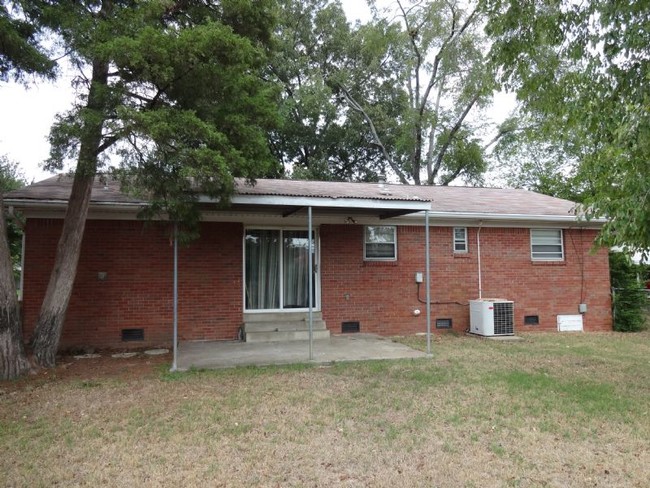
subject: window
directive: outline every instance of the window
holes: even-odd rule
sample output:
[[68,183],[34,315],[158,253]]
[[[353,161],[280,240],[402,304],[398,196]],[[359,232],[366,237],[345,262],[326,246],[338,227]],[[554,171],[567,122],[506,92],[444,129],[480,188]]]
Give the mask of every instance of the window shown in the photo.
[[453,230],[453,248],[455,253],[468,253],[467,232],[467,228],[463,227],[454,227]]
[[562,229],[531,229],[531,258],[534,260],[551,261],[564,260],[563,249]]
[[365,226],[364,251],[364,259],[369,260],[396,260],[397,257],[396,226]]

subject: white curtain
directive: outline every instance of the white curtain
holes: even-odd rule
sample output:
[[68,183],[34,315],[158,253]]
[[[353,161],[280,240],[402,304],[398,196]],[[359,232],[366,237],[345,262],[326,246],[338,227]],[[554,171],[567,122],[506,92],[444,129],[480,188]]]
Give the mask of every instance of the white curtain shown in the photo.
[[246,232],[245,245],[246,300],[246,308],[250,310],[259,309],[280,309],[280,230],[250,230]]
[[307,232],[303,231],[284,231],[283,236],[283,248],[284,308],[308,308],[308,245]]
[[[307,308],[309,304],[308,299],[308,231],[288,231],[252,229],[246,231],[245,244],[245,256],[246,310],[252,310],[290,308]],[[282,274],[282,304],[280,294],[281,272]]]

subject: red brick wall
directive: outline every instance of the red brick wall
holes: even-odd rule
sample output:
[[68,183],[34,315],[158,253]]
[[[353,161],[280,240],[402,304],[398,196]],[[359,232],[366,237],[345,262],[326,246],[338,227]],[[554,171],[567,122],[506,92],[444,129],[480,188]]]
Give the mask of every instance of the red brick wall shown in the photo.
[[[61,348],[89,346],[98,347],[132,347],[170,345],[172,341],[173,308],[173,249],[168,226],[137,221],[88,221],[77,275],[61,341]],[[179,336],[181,340],[230,339],[236,337],[242,316],[242,274],[241,225],[205,223],[202,227],[200,241],[179,249]],[[27,223],[23,306],[26,337],[30,337],[36,322],[53,263],[57,243],[61,230],[61,220],[29,219]],[[122,328],[144,328],[145,342],[121,342]],[[105,281],[98,278],[99,272],[107,272]]]
[[[596,231],[584,230],[564,230],[565,261],[558,263],[532,262],[530,256],[530,229],[482,228],[480,236],[483,298],[507,298],[515,302],[515,330],[557,330],[557,314],[577,314],[579,303],[587,303],[588,311],[583,318],[586,331],[611,330],[608,258],[606,250],[590,253]],[[321,226],[322,310],[331,331],[340,331],[341,321],[360,321],[362,331],[384,334],[408,334],[426,331],[426,306],[418,301],[415,272],[424,272],[424,229],[420,227],[398,227],[398,262],[363,262],[363,228],[359,226]],[[469,327],[469,311],[467,301],[478,297],[477,228],[468,228],[469,253],[454,254],[452,244],[452,227],[431,227],[430,231],[431,287],[432,305],[432,328],[436,318],[452,318],[454,330],[463,331]],[[540,324],[536,326],[523,326],[524,315],[539,315]],[[425,287],[423,283],[420,288],[420,299],[425,299]],[[415,309],[422,310],[419,317],[412,316]]]
[[[78,272],[60,346],[129,347],[170,345],[172,337],[172,267],[173,251],[168,226],[137,221],[88,221]],[[590,253],[595,231],[564,230],[565,261],[558,263],[535,263],[530,260],[530,231],[526,229],[505,229],[483,228],[481,234],[483,297],[507,298],[515,302],[515,330],[556,330],[556,315],[577,314],[579,303],[586,303],[585,330],[611,330],[608,259],[606,250]],[[320,228],[322,309],[330,331],[339,332],[342,321],[360,321],[362,331],[388,335],[425,332],[425,305],[418,301],[415,272],[424,272],[424,228],[412,226],[398,227],[398,260],[394,262],[363,261],[363,227],[351,225],[324,225]],[[242,243],[243,225],[235,223],[203,223],[201,238],[179,252],[179,336],[181,340],[214,340],[235,338],[242,321],[243,254]],[[454,330],[463,331],[469,326],[468,300],[478,296],[476,228],[468,228],[469,254],[453,254],[452,229],[448,227],[431,227],[432,301],[432,323],[437,318],[452,318]],[[61,228],[61,220],[29,219],[27,223],[24,292],[25,336],[30,337],[48,281]],[[145,328],[145,342],[121,342],[122,328]],[[535,327],[523,325],[524,315],[539,315],[540,325]],[[106,280],[97,279],[100,272],[107,272]],[[420,288],[420,298],[425,299],[424,283]],[[412,316],[415,309],[421,309],[420,317]]]

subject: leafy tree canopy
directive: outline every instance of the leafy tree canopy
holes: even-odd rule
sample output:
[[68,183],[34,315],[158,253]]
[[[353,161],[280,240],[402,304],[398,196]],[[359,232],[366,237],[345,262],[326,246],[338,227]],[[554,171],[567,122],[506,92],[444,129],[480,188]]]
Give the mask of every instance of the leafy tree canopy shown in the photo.
[[3,0],[0,6],[0,81],[8,81],[11,77],[15,80],[24,80],[27,75],[44,75],[51,78],[55,73],[55,62],[49,59],[39,42],[40,37],[37,27],[23,18],[21,10],[17,3]]
[[501,83],[515,91],[529,113],[540,114],[543,124],[539,131],[539,136],[549,140],[549,134],[565,148],[569,148],[568,156],[577,158],[575,180],[585,187],[584,204],[590,216],[606,216],[611,219],[601,235],[601,243],[628,246],[634,249],[650,249],[650,97],[648,87],[650,76],[650,12],[645,1],[613,2],[606,0],[594,0],[590,2],[571,2],[567,0],[534,0],[527,2],[512,0],[486,0],[483,5],[488,16],[487,31],[494,41],[492,58],[501,68]]
[[479,182],[487,164],[482,139],[486,128],[478,116],[489,104],[495,81],[485,57],[489,49],[482,31],[482,14],[476,3],[431,0],[424,2],[396,1],[389,10],[381,11],[371,2],[374,18],[366,24],[349,25],[338,1],[318,0],[286,0],[281,3],[280,24],[277,31],[278,53],[271,61],[270,74],[284,87],[281,111],[284,123],[272,139],[273,150],[286,165],[293,165],[295,176],[343,179],[376,179],[379,173],[389,173],[404,183],[427,184],[448,184],[459,179],[471,183]]
[[165,212],[174,219],[194,221],[198,218],[192,190],[198,189],[225,202],[232,191],[234,177],[253,179],[273,171],[273,160],[266,144],[266,131],[276,123],[275,87],[261,79],[260,70],[265,64],[274,20],[271,0],[223,0],[218,2],[153,0],[145,2],[123,0],[85,1],[20,1],[27,17],[37,26],[50,32],[78,72],[74,82],[79,102],[58,118],[50,133],[51,154],[47,167],[56,171],[71,165],[76,172],[91,174],[119,159],[119,168],[112,168],[123,180],[126,189],[136,192],[146,192],[154,203],[148,212]]

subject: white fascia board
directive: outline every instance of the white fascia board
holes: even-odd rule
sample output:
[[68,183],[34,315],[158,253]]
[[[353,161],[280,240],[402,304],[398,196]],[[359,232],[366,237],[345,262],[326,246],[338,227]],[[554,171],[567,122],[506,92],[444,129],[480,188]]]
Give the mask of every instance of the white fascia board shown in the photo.
[[[34,200],[10,199],[3,202],[6,207],[13,207],[19,210],[29,218],[63,218],[67,207],[67,201],[57,200]],[[136,215],[146,204],[139,203],[99,202],[91,202],[89,208],[89,216],[95,212],[118,214],[122,215],[127,214],[131,214]]]
[[[457,212],[443,212],[429,211],[430,225],[435,226],[435,221],[466,223],[471,222],[477,225],[481,223],[487,226],[518,226],[525,224],[535,225],[544,223],[549,224],[567,225],[576,224],[587,227],[600,228],[609,220],[602,218],[592,219],[588,220],[579,216],[571,215],[549,215],[515,214],[475,213]],[[424,221],[424,213],[415,213],[398,218],[410,221]]]
[[[35,200],[13,199],[5,199],[4,202],[5,206],[13,206],[19,208],[54,208],[58,207],[63,208],[67,208],[68,201],[64,200]],[[146,203],[113,202],[94,202],[90,201],[90,207],[115,208],[120,208],[124,209],[129,208],[139,209],[147,205]]]
[[[358,209],[406,210],[413,211],[422,211],[429,210],[432,202],[426,201],[394,200],[372,199],[341,198],[321,197],[297,197],[266,195],[234,195],[231,200],[232,204],[270,206],[309,207],[319,208],[320,207]],[[212,202],[215,200],[205,199],[202,198],[198,201],[205,202]]]

